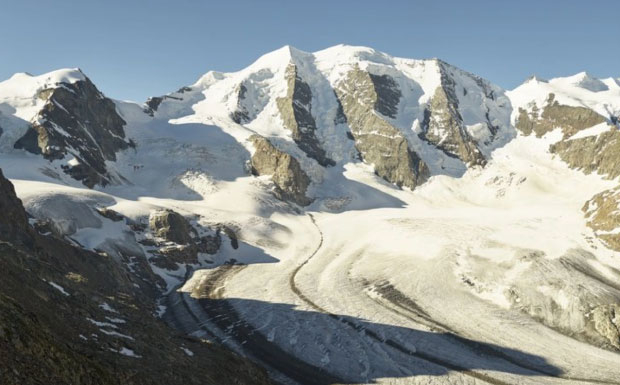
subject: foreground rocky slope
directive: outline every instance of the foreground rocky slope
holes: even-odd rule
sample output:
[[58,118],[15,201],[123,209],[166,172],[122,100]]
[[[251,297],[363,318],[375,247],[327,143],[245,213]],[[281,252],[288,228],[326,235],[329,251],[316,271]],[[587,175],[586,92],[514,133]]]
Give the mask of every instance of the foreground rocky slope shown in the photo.
[[155,317],[154,296],[158,293],[151,282],[138,280],[107,255],[89,252],[70,245],[57,238],[39,235],[28,224],[26,214],[10,183],[0,173],[0,207],[6,215],[0,222],[0,279],[2,283],[0,290],[0,375],[3,384],[65,383],[84,384],[223,384],[269,384],[264,372],[242,359],[218,347],[196,339],[179,336]]

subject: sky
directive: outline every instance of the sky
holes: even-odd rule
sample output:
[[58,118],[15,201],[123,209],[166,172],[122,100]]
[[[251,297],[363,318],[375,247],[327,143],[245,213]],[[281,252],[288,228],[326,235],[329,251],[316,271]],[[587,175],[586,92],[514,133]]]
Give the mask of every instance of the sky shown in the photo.
[[0,79],[6,79],[16,72],[28,72],[35,75],[62,68],[79,66],[108,97],[142,102],[149,96],[161,95],[193,83],[203,74],[210,70],[229,72],[244,68],[263,54],[286,45],[306,51],[315,51],[339,44],[368,46],[395,56],[420,59],[436,57],[487,79],[507,89],[513,89],[533,73],[544,78],[571,75],[584,70],[596,77],[620,77],[620,1],[614,0],[493,0],[429,0],[425,1],[353,0],[309,1],[243,0],[148,0],[0,0]]

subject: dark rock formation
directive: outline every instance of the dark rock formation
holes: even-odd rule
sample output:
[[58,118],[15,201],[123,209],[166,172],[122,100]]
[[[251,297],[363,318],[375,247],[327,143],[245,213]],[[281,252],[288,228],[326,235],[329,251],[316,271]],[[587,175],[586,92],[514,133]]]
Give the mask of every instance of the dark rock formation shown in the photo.
[[228,226],[221,224],[210,226],[192,225],[186,218],[170,209],[163,209],[152,212],[149,219],[149,226],[152,234],[159,239],[146,238],[140,241],[143,245],[155,247],[151,251],[155,257],[151,261],[161,268],[176,270],[179,264],[194,264],[198,262],[198,253],[217,254],[222,244],[222,233],[229,238],[233,248],[237,249],[239,245],[236,233]]
[[155,113],[164,99],[164,97],[149,97],[145,103],[146,107],[144,111],[151,116],[154,116],[154,111]]
[[246,108],[243,104],[243,100],[245,99],[247,91],[247,87],[243,84],[239,84],[237,91],[237,109],[231,114],[231,118],[235,123],[240,124],[245,124],[251,120],[250,115]]
[[169,209],[164,209],[155,211],[150,214],[149,223],[152,232],[158,237],[163,238],[168,241],[183,245],[191,244],[195,236],[195,231],[185,217],[174,211]]
[[238,238],[236,232],[231,227],[224,225],[219,225],[217,231],[217,235],[219,235],[221,231],[222,232],[229,238],[231,243],[231,247],[234,249],[238,249],[239,245]]
[[[376,174],[391,183],[413,189],[426,180],[429,174],[428,168],[415,152],[410,149],[407,141],[400,131],[378,115],[375,109],[379,108],[385,113],[392,113],[396,111],[396,95],[400,95],[400,91],[396,92],[392,88],[396,83],[392,80],[387,80],[386,75],[379,77],[375,77],[375,81],[382,84],[378,89],[369,73],[356,67],[349,73],[344,81],[337,86],[336,92],[351,130],[351,135],[355,142],[355,146],[364,162],[374,165]],[[384,90],[383,94],[379,95],[377,90]]]
[[199,242],[197,245],[199,252],[210,254],[215,254],[220,249],[221,245],[221,236],[218,230],[215,236],[208,235],[200,238]]
[[[455,157],[470,165],[484,165],[486,161],[476,142],[468,133],[462,117],[458,109],[459,103],[455,88],[455,82],[448,74],[444,64],[439,61],[439,67],[441,74],[441,85],[437,88],[426,109],[422,127],[421,138],[433,144],[449,156]],[[492,132],[498,130],[488,123]]]
[[402,95],[398,86],[392,77],[385,75],[377,75],[369,73],[370,78],[372,82],[377,96],[374,107],[375,110],[385,116],[392,118],[396,118],[400,101]]
[[302,206],[310,204],[312,200],[306,196],[306,190],[310,183],[310,179],[302,169],[298,161],[293,156],[278,149],[267,139],[258,135],[253,135],[250,139],[256,149],[252,156],[251,161],[252,173],[255,175],[271,175],[276,188],[276,192],[280,199],[292,201]]
[[192,87],[182,87],[174,93],[162,96],[149,97],[145,103],[145,107],[143,110],[145,113],[152,117],[159,107],[164,100],[169,99],[180,101],[184,98],[177,95],[192,91]]
[[104,96],[88,78],[71,84],[67,83],[58,84],[55,88],[50,88],[40,91],[38,97],[47,101],[24,136],[17,141],[14,146],[36,154],[41,154],[48,160],[63,159],[67,154],[76,157],[77,163],[65,167],[65,172],[89,187],[99,184],[104,185],[110,183],[110,176],[106,168],[105,161],[116,161],[116,152],[133,146],[133,142],[126,139],[123,126],[127,123],[117,113],[114,102]]
[[125,217],[121,214],[111,209],[107,208],[97,208],[96,211],[102,216],[111,220],[115,222],[119,222],[125,219]]
[[26,213],[23,208],[21,200],[16,195],[13,185],[5,178],[0,169],[0,211],[2,214],[2,219],[0,219],[0,240],[10,240],[21,244],[25,242],[30,243],[33,241],[33,232],[28,223],[28,219]]
[[198,249],[196,245],[192,244],[182,244],[184,245],[164,246],[158,249],[158,254],[164,257],[156,261],[160,267],[174,270],[178,267],[172,265],[177,263],[182,264],[193,264],[198,262],[197,257]]
[[336,162],[326,157],[325,151],[321,146],[316,136],[316,123],[312,113],[312,94],[309,85],[301,79],[294,64],[290,64],[287,69],[286,74],[288,89],[286,97],[278,98],[276,102],[285,126],[287,129],[291,130],[293,139],[300,149],[323,166],[332,166]]

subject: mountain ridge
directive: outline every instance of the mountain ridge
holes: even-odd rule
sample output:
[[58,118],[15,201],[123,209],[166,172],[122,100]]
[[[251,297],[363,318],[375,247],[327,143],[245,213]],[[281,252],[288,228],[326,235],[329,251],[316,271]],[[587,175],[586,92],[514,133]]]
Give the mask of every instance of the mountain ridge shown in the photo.
[[[369,48],[342,45],[311,53],[287,46],[266,54],[236,73],[208,72],[192,84],[142,103],[114,100],[103,95],[83,72],[71,68],[39,76],[17,75],[0,85],[0,167],[15,187],[15,195],[29,217],[20,216],[18,232],[73,245],[71,258],[105,259],[130,298],[144,300],[137,313],[123,307],[117,317],[90,307],[82,311],[101,326],[81,317],[76,324],[132,336],[133,340],[114,334],[87,342],[94,349],[112,346],[109,357],[142,362],[119,345],[146,359],[149,338],[133,325],[140,316],[225,347],[258,362],[279,380],[298,365],[353,383],[422,381],[442,383],[448,375],[461,382],[481,377],[499,383],[617,382],[620,327],[615,313],[620,305],[618,207],[620,86],[612,79],[596,79],[584,73],[551,80],[531,79],[510,92],[438,59],[417,60],[392,57]],[[63,264],[60,272],[49,273],[41,266],[41,277],[23,274],[61,299],[94,291],[80,283]],[[430,356],[438,370],[412,364]],[[105,321],[106,317],[132,320],[127,325]],[[98,282],[89,267],[81,265],[91,281]],[[0,223],[0,235],[16,232]],[[276,356],[296,365],[273,364]],[[212,322],[214,314],[230,321]],[[63,262],[62,252],[50,258]],[[231,339],[231,329],[243,332]]]

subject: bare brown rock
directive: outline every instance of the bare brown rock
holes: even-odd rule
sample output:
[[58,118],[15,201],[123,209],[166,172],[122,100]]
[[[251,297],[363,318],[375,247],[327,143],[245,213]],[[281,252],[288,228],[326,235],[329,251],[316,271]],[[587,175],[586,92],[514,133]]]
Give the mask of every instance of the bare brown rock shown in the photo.
[[303,206],[310,204],[312,200],[306,196],[306,191],[310,183],[310,179],[302,169],[298,161],[293,156],[278,149],[267,139],[258,135],[253,135],[250,139],[255,147],[255,151],[251,159],[252,172],[256,175],[271,175],[273,181],[277,190],[276,192],[281,199],[291,201]]
[[[377,93],[377,89],[384,90],[390,84],[395,87],[395,82],[389,81],[382,77],[373,79],[369,73],[356,67],[349,73],[344,81],[337,87],[336,92],[351,130],[352,137],[363,161],[374,166],[376,174],[391,183],[413,189],[427,179],[429,175],[428,168],[415,152],[410,149],[406,139],[399,130],[377,114],[375,109],[378,108],[385,113],[393,113],[397,100],[396,96],[401,92],[391,91],[388,96],[382,96]],[[382,82],[382,86],[377,88],[375,82]]]

